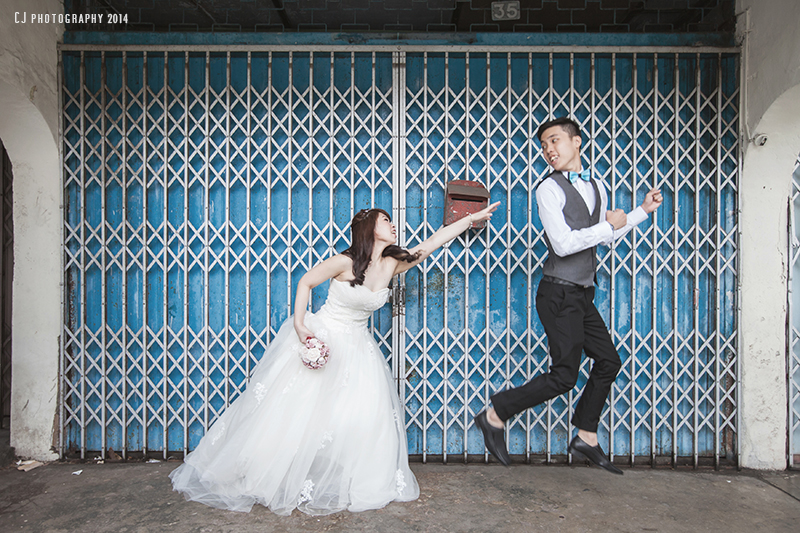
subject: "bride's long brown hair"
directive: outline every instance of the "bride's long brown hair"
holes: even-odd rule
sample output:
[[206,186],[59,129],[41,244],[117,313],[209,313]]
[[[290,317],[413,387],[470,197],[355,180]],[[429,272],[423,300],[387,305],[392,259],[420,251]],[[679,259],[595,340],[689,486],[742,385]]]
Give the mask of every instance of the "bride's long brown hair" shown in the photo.
[[[377,219],[382,214],[391,220],[390,216],[385,210],[379,208],[363,209],[354,216],[351,222],[351,235],[352,245],[341,253],[353,259],[353,269],[354,279],[350,281],[351,286],[362,285],[364,281],[366,271],[371,261],[371,256],[374,243],[374,231]],[[382,257],[392,257],[400,261],[413,262],[420,256],[419,252],[412,254],[406,250],[396,245],[389,245],[382,251]]]

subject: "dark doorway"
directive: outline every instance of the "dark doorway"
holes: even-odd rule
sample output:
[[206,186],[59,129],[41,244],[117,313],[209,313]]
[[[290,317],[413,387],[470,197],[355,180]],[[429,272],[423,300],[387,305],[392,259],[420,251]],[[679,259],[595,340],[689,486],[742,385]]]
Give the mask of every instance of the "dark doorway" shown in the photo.
[[2,225],[0,232],[0,412],[2,416],[0,420],[0,428],[8,429],[10,425],[12,370],[12,337],[11,333],[12,305],[13,253],[13,225],[12,166],[2,141],[0,139],[0,221]]

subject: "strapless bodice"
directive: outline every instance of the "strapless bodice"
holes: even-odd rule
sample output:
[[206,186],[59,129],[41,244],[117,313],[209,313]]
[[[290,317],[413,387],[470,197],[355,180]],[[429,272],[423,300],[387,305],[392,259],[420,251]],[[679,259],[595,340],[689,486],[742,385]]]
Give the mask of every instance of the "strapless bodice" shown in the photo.
[[362,285],[351,286],[349,282],[342,282],[332,278],[326,302],[319,311],[333,319],[354,325],[366,325],[373,312],[385,305],[388,300],[390,291],[386,288],[374,291]]

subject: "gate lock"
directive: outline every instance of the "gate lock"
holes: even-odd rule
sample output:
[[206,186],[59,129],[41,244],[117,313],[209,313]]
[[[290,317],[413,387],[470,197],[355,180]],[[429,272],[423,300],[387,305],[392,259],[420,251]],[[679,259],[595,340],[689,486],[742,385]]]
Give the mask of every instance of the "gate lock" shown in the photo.
[[[475,213],[487,207],[490,194],[484,185],[480,182],[467,180],[453,180],[447,183],[444,213],[444,225],[448,225],[471,213]],[[486,221],[475,222],[473,227],[477,229],[486,227]]]

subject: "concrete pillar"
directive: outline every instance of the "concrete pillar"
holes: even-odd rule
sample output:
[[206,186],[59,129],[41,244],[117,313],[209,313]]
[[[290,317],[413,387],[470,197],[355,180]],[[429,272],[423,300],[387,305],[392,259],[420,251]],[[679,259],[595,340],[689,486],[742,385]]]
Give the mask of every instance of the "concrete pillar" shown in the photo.
[[11,443],[18,455],[47,460],[58,458],[52,449],[57,439],[56,423],[57,414],[59,342],[61,330],[60,251],[62,216],[60,204],[60,165],[57,145],[59,108],[57,80],[57,44],[63,32],[63,24],[22,24],[15,21],[15,13],[63,13],[62,3],[57,0],[5,0],[0,7],[0,134],[13,166],[14,192],[14,229],[15,233],[12,316],[12,380]]
[[742,461],[744,467],[762,469],[782,469],[786,467],[787,420],[787,337],[786,333],[788,252],[788,203],[791,192],[791,177],[800,145],[800,84],[778,99],[765,114],[755,131],[768,135],[764,147],[751,144],[745,155],[741,184],[742,210],[740,220],[741,232],[742,338],[742,376],[741,409]]
[[758,134],[767,134],[767,142],[762,147],[746,139],[740,192],[742,201],[740,227],[742,335],[740,426],[742,466],[759,469],[782,469],[786,468],[787,422],[787,343],[788,205],[793,167],[800,148],[800,39],[796,29],[800,14],[800,3],[793,0],[774,0],[770,2],[739,0],[737,4],[738,19],[737,32],[743,44],[743,116],[745,137],[754,138]]

